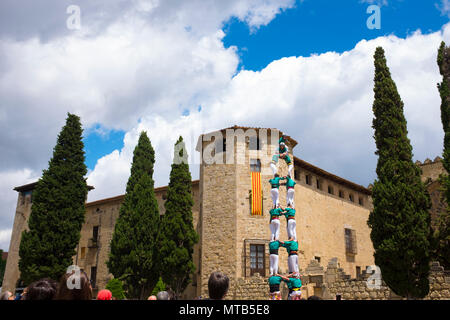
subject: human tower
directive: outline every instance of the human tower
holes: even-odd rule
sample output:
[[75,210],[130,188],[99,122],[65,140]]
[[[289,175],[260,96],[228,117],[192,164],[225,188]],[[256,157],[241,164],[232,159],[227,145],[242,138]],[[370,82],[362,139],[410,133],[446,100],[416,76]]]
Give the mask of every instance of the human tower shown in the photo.
[[[282,136],[279,141],[279,145],[278,152],[272,157],[272,161],[270,165],[273,172],[273,178],[269,180],[271,187],[271,196],[273,203],[272,209],[270,211],[270,223],[271,239],[269,244],[270,258],[269,277],[268,281],[270,290],[270,300],[281,300],[280,285],[282,281],[286,282],[289,289],[289,300],[299,300],[301,297],[301,283],[298,264],[298,245],[296,231],[294,196],[294,187],[296,183],[292,178],[293,163],[288,153],[288,149],[285,138]],[[280,247],[285,247],[288,254],[288,266],[289,274],[285,276],[278,273],[278,252]],[[288,241],[282,241],[279,239],[280,231],[280,218],[285,215]],[[280,177],[278,173],[277,163],[280,158],[284,160],[288,167],[288,175]],[[279,200],[280,185],[286,186],[286,208],[281,206]],[[280,182],[285,180],[285,184]]]

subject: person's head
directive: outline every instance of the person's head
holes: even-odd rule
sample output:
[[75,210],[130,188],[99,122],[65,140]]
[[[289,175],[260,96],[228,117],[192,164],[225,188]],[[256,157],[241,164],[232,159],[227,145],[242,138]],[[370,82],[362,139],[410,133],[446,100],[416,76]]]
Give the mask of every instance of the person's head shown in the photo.
[[279,177],[279,174],[277,174],[273,175],[277,178]]
[[112,294],[110,290],[106,289],[102,290],[100,290],[97,295],[97,300],[112,300]]
[[313,295],[307,298],[309,299],[306,300],[321,300],[321,298],[317,296]]
[[150,295],[152,296],[149,296],[148,300],[157,300],[157,297],[154,295]]
[[29,285],[26,290],[24,296],[24,300],[52,300],[57,292],[57,282],[51,279],[46,278],[34,282]]
[[10,291],[7,291],[3,292],[0,296],[0,300],[14,300],[15,297],[14,296]]
[[157,300],[169,300],[169,293],[166,291],[162,291],[158,293],[156,297],[157,297]]
[[208,283],[208,287],[209,295],[210,299],[219,300],[223,299],[226,295],[229,287],[229,278],[224,273],[220,272],[213,272],[210,276]]
[[56,300],[92,300],[92,288],[89,279],[87,275],[84,271],[79,271],[79,279],[76,279],[77,275],[76,276],[75,272],[65,274],[61,277],[57,293],[55,297]]

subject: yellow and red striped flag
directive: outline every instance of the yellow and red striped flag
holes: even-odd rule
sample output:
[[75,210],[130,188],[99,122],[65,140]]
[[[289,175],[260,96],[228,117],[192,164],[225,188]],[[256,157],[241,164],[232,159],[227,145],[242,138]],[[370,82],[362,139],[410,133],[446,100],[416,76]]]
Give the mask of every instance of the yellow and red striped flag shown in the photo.
[[261,177],[261,173],[259,172],[251,172],[252,192],[252,201],[251,214],[254,215],[262,215],[262,194]]

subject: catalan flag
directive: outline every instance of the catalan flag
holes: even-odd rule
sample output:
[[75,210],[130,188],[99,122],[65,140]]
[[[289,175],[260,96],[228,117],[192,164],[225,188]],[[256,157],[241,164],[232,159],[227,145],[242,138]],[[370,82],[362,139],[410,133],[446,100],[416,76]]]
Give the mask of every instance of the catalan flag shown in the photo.
[[252,192],[252,201],[251,214],[254,215],[262,215],[262,192],[261,177],[261,173],[259,172],[251,172]]

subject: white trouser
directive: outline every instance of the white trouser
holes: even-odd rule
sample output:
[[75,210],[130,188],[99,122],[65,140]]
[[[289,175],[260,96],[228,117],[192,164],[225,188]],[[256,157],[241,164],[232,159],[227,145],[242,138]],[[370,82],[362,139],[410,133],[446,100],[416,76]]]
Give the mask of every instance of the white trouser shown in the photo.
[[276,254],[270,254],[270,260],[269,271],[270,275],[274,275],[278,273],[278,255]]
[[293,254],[288,257],[288,265],[289,273],[293,272],[295,273],[299,273],[298,262],[298,256],[297,254]]
[[293,238],[295,242],[296,240],[297,242],[296,229],[296,223],[295,219],[288,219],[287,224],[287,229],[288,239],[289,239]]
[[289,206],[289,203],[293,209],[294,207],[295,209],[294,202],[294,195],[295,193],[294,188],[289,188],[288,190],[287,188],[287,193],[286,197],[287,201],[287,206]]
[[274,176],[277,172],[277,167],[275,163],[271,162],[270,165],[271,168],[273,172],[273,174]]
[[297,291],[292,291],[290,295],[289,296],[289,300],[300,300],[301,296],[301,290],[295,290]]
[[273,205],[277,207],[279,203],[279,189],[277,188],[272,188],[271,191],[271,195],[273,203]]
[[293,164],[290,164],[288,167],[288,173],[289,177],[292,177]]
[[271,223],[270,224],[271,237],[271,241],[274,241],[279,240],[280,228],[280,220],[278,219],[272,219]]

